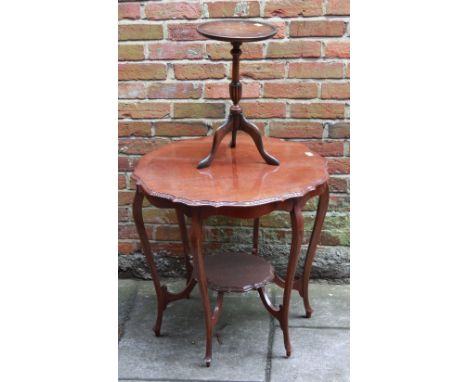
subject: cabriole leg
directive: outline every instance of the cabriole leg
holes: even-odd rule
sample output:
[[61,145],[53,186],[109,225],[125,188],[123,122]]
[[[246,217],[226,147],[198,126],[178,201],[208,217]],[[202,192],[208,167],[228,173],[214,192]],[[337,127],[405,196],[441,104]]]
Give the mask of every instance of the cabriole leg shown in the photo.
[[283,303],[280,307],[280,323],[283,334],[285,348],[287,357],[289,357],[292,351],[289,334],[288,319],[291,293],[293,286],[296,269],[301,249],[304,231],[304,222],[302,212],[299,203],[296,203],[290,214],[292,227],[292,240],[284,288],[283,295]]
[[202,220],[197,210],[194,210],[192,214],[191,233],[191,238],[194,260],[198,276],[198,281],[201,298],[203,304],[206,333],[206,342],[205,363],[208,368],[211,364],[212,352],[212,334],[213,326],[211,309],[208,294],[207,280],[202,249]]
[[163,287],[161,285],[156,266],[152,253],[150,245],[145,228],[142,213],[142,207],[144,196],[143,191],[140,186],[137,186],[136,192],[133,204],[133,217],[141,243],[143,252],[145,256],[149,266],[152,279],[156,291],[157,299],[157,318],[153,329],[156,336],[160,336],[160,332],[162,321],[163,312],[166,304]]
[[265,161],[267,163],[271,165],[279,165],[280,162],[274,157],[266,151],[263,144],[262,137],[261,133],[257,126],[247,120],[241,112],[240,119],[239,129],[244,131],[251,137],[255,144],[258,151],[262,157]]
[[316,251],[327,210],[329,201],[329,191],[328,184],[325,184],[324,190],[319,197],[319,202],[313,228],[308,247],[306,257],[302,279],[302,294],[306,317],[310,318],[313,310],[312,309],[309,302],[308,289],[308,284],[313,261]]

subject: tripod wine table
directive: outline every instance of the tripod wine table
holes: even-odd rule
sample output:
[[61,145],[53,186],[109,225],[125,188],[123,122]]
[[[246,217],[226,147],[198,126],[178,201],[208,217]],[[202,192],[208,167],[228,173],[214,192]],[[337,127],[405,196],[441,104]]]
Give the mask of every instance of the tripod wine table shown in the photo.
[[226,122],[215,131],[209,155],[199,162],[198,168],[209,167],[215,156],[219,144],[228,133],[232,133],[230,147],[234,149],[236,146],[236,141],[237,131],[241,130],[249,134],[255,143],[257,149],[267,164],[273,165],[279,165],[279,161],[265,150],[260,131],[257,126],[250,122],[245,118],[239,105],[242,95],[242,85],[240,81],[240,57],[242,52],[239,48],[243,42],[251,42],[264,40],[269,38],[276,34],[276,27],[263,23],[250,21],[228,20],[223,21],[214,21],[201,24],[197,27],[197,31],[202,35],[211,39],[229,42],[233,45],[231,52],[233,58],[232,65],[232,81],[229,88],[230,96],[233,103],[230,109],[230,113]]
[[[143,251],[149,265],[158,301],[156,322],[153,329],[156,336],[160,335],[163,313],[168,304],[176,300],[187,298],[194,287],[198,283],[204,310],[206,337],[205,363],[208,367],[211,362],[213,329],[220,316],[224,293],[256,290],[267,311],[279,322],[283,333],[286,356],[290,355],[292,350],[288,327],[288,314],[292,289],[297,290],[302,297],[307,318],[312,314],[308,296],[308,282],[329,199],[326,160],[299,142],[285,142],[271,138],[264,138],[265,147],[282,162],[280,166],[270,166],[264,163],[253,142],[245,133],[239,133],[237,150],[232,150],[226,142],[219,143],[216,161],[208,168],[197,169],[196,164],[199,156],[211,147],[211,137],[173,142],[149,153],[140,159],[132,175],[137,185],[133,208],[133,214]],[[178,293],[171,293],[160,281],[142,216],[142,206],[144,197],[157,208],[170,208],[176,210],[185,255],[186,275],[186,287]],[[221,254],[217,255],[203,254],[203,220],[214,215],[221,215],[245,219],[253,219],[253,253]],[[273,266],[259,255],[259,218],[276,210],[289,211],[292,225],[292,240],[285,279],[275,273]],[[302,209],[308,200],[316,195],[320,199],[302,273],[296,277],[296,270],[304,233]],[[265,285],[272,281],[284,289],[282,303],[279,307],[272,304],[265,291]],[[208,297],[208,288],[217,291],[217,305],[212,310]],[[191,217],[190,235],[187,232],[185,216]]]

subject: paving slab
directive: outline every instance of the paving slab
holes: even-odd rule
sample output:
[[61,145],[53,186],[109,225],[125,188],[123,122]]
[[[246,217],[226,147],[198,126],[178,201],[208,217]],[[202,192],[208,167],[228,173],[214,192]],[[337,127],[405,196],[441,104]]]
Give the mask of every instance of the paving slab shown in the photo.
[[[155,321],[156,303],[155,294],[152,282],[138,281],[138,290],[130,317],[125,326],[125,332],[119,344],[119,380],[178,381],[182,380],[227,381],[264,381],[266,368],[271,320],[261,303],[256,292],[239,295],[235,294],[226,294],[220,319],[215,329],[215,335],[213,339],[213,354],[211,367],[206,368],[203,361],[205,349],[205,336],[202,304],[196,286],[190,299],[177,301],[169,305],[165,312],[160,337],[155,337],[151,329]],[[182,285],[182,281],[168,284],[170,290]],[[212,297],[214,307],[214,293]]]
[[273,345],[271,364],[271,382],[342,382],[349,381],[349,330],[343,329],[290,328],[290,333],[293,350],[292,354],[290,358],[286,358],[285,354],[282,331],[276,327]]
[[[293,290],[291,296],[291,302],[289,316],[289,327],[313,327],[318,328],[323,327],[328,328],[332,327],[339,328],[349,328],[350,324],[349,311],[350,313],[350,290],[349,285],[338,285],[309,283],[309,297],[311,306],[313,310],[311,318],[305,318],[305,310],[303,305],[303,301],[297,291]],[[270,288],[275,297],[276,304],[281,304],[283,293],[283,289],[273,284]],[[278,327],[278,321],[274,322]]]
[[129,279],[120,279],[118,285],[118,335],[119,341],[122,336],[124,332],[125,323],[129,317],[129,313],[133,305],[134,299],[136,295],[137,291],[137,281]]

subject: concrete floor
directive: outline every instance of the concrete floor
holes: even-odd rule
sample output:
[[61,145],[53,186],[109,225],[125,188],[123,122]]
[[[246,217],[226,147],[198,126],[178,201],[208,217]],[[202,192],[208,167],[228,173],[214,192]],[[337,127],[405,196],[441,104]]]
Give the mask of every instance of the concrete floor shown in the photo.
[[[214,331],[212,364],[210,368],[204,367],[205,336],[202,306],[196,286],[190,299],[177,301],[169,305],[164,314],[161,337],[155,337],[152,328],[155,320],[156,300],[153,286],[151,281],[119,280],[119,381],[213,381],[317,382],[349,381],[349,285],[309,284],[311,302],[314,312],[311,319],[305,319],[302,301],[297,292],[293,291],[289,325],[293,352],[290,358],[285,358],[282,332],[277,323],[265,310],[256,292],[241,294],[226,294],[220,319]],[[282,289],[272,285],[267,288],[271,299],[278,304],[281,299]],[[183,280],[164,280],[170,290],[180,290]]]

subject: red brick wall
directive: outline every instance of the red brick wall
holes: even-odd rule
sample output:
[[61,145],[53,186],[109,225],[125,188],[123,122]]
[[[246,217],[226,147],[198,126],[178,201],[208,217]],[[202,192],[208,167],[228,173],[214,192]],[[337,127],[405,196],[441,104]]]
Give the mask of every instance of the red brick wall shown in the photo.
[[[303,141],[312,149],[328,158],[332,193],[331,204],[321,244],[331,248],[347,246],[349,242],[349,63],[349,0],[263,0],[259,1],[161,1],[119,2],[119,250],[120,254],[131,254],[140,249],[131,216],[131,204],[134,188],[130,175],[133,166],[141,155],[172,140],[209,134],[226,116],[230,103],[228,99],[228,86],[230,74],[230,44],[206,39],[195,31],[196,25],[209,19],[240,17],[269,22],[278,27],[278,33],[270,40],[242,45],[241,67],[244,100],[241,104],[245,114],[269,136]],[[155,249],[165,250],[172,257],[181,253],[174,213],[147,208],[145,214]],[[288,234],[289,219],[279,213],[279,218],[262,219],[263,241],[283,240]],[[206,228],[208,240],[214,246],[231,240],[236,231],[228,227],[237,222],[219,221],[210,222]]]

